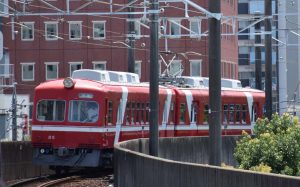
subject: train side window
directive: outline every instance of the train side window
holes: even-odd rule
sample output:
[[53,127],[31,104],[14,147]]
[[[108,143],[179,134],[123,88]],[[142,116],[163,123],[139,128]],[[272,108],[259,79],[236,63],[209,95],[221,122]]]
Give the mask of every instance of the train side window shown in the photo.
[[131,124],[133,125],[135,122],[136,110],[135,106],[136,108],[136,103],[132,102],[131,109]]
[[204,116],[203,121],[206,125],[208,123],[208,119],[209,115],[208,117],[209,113],[209,106],[207,105],[205,105],[204,110]]
[[140,123],[141,119],[140,119],[141,105],[140,103],[136,103],[136,122]]
[[148,102],[146,105],[146,123],[149,123],[149,115],[150,107],[149,109],[150,106]]
[[242,105],[242,123],[245,124],[246,122],[248,110],[247,111],[248,106],[246,105]]
[[141,114],[140,119],[141,117],[141,123],[143,124],[145,119],[144,118],[145,108],[145,104],[143,103],[141,103],[141,110],[140,108],[141,113],[139,114]]
[[240,112],[241,108],[240,105],[236,105],[236,123],[238,123],[238,125],[241,121],[241,117]]
[[226,103],[223,107],[223,123],[226,123],[224,124],[228,123],[228,118],[227,120],[228,116],[228,106]]
[[230,114],[229,120],[230,122],[234,122],[234,118],[235,106],[234,104],[230,104],[229,112]]
[[192,123],[196,123],[198,118],[198,115],[199,107],[197,102],[193,102],[190,116],[191,122]]
[[186,106],[184,103],[181,103],[180,106],[180,123],[184,123],[185,122],[185,118]]
[[126,120],[126,125],[129,125],[130,121],[130,113],[131,115],[130,110],[131,103],[129,102],[127,102],[126,107],[126,118],[125,122]]
[[112,101],[108,101],[108,110],[107,119],[108,125],[111,125],[113,121],[113,102]]
[[93,101],[74,100],[72,101],[70,101],[69,112],[69,121],[76,122],[84,122],[93,123],[97,121],[98,121],[99,111],[99,107],[97,102]]
[[39,101],[37,107],[37,120],[42,121],[64,121],[65,115],[65,101],[57,100],[41,100],[43,101]]
[[170,108],[169,120],[172,125],[174,122],[174,104],[172,101]]

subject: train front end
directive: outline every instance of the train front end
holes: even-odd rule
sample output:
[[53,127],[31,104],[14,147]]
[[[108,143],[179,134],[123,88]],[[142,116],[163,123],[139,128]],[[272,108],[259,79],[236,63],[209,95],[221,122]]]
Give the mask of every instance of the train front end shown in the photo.
[[35,90],[34,107],[33,111],[32,130],[32,145],[34,149],[33,162],[40,165],[48,165],[52,169],[59,171],[60,168],[75,167],[97,167],[104,165],[102,157],[106,153],[102,152],[107,148],[107,143],[105,140],[105,132],[103,132],[104,121],[103,114],[104,99],[102,88],[102,84],[94,81],[84,80],[74,80],[70,78],[46,82],[39,85]]

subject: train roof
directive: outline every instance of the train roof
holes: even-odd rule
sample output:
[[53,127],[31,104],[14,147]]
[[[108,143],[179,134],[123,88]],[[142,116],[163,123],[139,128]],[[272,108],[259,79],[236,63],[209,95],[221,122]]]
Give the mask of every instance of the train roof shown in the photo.
[[79,70],[75,70],[72,74],[72,78],[75,79],[85,79],[97,81],[105,82],[109,82],[128,83],[140,83],[138,74],[126,72],[111,71],[103,70],[97,70],[85,69],[81,69]]

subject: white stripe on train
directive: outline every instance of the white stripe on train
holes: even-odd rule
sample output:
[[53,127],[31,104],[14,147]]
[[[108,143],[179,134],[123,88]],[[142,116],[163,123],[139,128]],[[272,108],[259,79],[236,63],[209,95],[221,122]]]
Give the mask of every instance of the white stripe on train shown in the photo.
[[[51,125],[33,125],[32,127],[32,131],[38,131],[65,132],[116,132],[117,128],[116,126],[108,127],[97,127],[77,126],[71,126]],[[210,126],[206,125],[198,125],[194,126],[186,125],[167,125],[169,126],[165,127],[160,126],[159,129],[160,131],[167,130],[178,130],[176,131],[183,130],[189,131],[194,130],[208,130]],[[128,126],[124,126],[123,125],[119,132],[132,132],[146,130],[144,131],[149,131],[149,125],[145,126],[137,126],[139,127],[133,126],[134,127]],[[226,128],[223,124],[221,129],[232,130],[240,130],[238,129],[245,130],[252,130],[253,128],[254,123],[251,124],[253,125],[227,125]]]

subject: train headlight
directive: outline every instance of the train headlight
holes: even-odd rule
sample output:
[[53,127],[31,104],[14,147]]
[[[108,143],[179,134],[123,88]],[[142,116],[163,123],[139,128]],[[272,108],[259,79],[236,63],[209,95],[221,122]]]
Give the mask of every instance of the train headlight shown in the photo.
[[70,88],[74,87],[75,83],[75,82],[72,78],[68,77],[64,79],[63,83],[65,88]]
[[41,148],[43,149],[40,149],[40,153],[43,154],[45,153],[45,149]]

